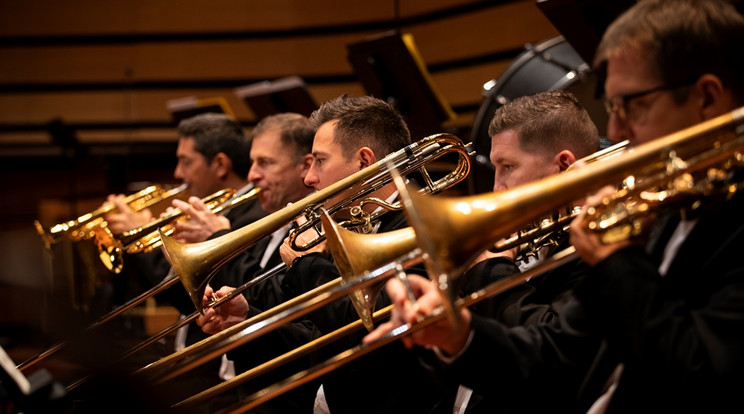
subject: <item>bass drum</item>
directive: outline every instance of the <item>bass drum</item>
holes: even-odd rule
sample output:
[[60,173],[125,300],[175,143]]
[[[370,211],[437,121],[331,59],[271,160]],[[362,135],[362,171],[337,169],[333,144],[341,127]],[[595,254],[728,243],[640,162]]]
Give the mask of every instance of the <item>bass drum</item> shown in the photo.
[[573,93],[587,110],[597,126],[601,137],[606,133],[607,116],[601,100],[595,93],[597,80],[589,66],[565,40],[561,35],[526,48],[504,72],[498,79],[491,80],[485,84],[482,91],[484,98],[474,120],[471,137],[475,152],[472,164],[472,171],[468,179],[468,190],[472,195],[491,191],[493,186],[493,166],[489,161],[490,141],[488,126],[494,113],[499,107],[516,98],[545,91],[564,89]]

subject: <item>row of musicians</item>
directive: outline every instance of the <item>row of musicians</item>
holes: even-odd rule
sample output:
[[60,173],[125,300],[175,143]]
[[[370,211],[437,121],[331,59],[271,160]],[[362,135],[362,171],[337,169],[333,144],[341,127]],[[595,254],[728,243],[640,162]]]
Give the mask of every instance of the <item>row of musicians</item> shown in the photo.
[[[643,237],[608,244],[582,226],[588,210],[612,192],[611,187],[583,199],[583,208],[567,231],[555,231],[554,242],[525,257],[512,249],[495,252],[486,249],[469,267],[455,291],[463,296],[501,278],[522,272],[568,246],[574,246],[579,258],[468,308],[457,309],[455,315],[404,338],[254,408],[249,412],[415,412],[450,413],[558,411],[562,412],[709,411],[741,404],[734,391],[744,385],[744,270],[737,254],[744,245],[740,195],[696,210],[682,209],[647,220]],[[412,142],[405,121],[393,107],[377,98],[342,96],[322,104],[309,118],[294,113],[265,117],[245,139],[239,123],[217,113],[201,115],[180,122],[175,176],[190,186],[191,199],[172,203],[191,218],[176,225],[175,239],[188,243],[218,237],[274,212],[375,163]],[[743,63],[744,18],[725,0],[646,0],[635,5],[608,28],[598,49],[595,67],[601,77],[609,119],[608,136],[612,141],[628,141],[631,148],[734,110],[744,102]],[[498,108],[489,126],[495,192],[565,171],[573,163],[600,150],[598,130],[574,96],[562,90],[521,97]],[[288,225],[251,246],[220,269],[212,279],[203,299],[204,305],[282,262],[285,269],[219,307],[209,308],[189,328],[181,347],[195,343],[340,276],[325,242],[299,252],[287,241]],[[158,398],[169,405],[359,319],[351,299],[342,298],[171,381]],[[354,333],[326,348],[272,371],[265,380],[248,382],[190,411],[211,412],[352,346],[374,341],[401,324],[414,323],[444,304],[422,265],[407,269],[407,278],[390,280],[376,300],[377,310],[393,303],[392,316],[369,332]],[[261,189],[257,200],[221,215],[212,213],[199,199],[225,187],[247,191],[254,186]],[[127,268],[153,284],[168,276],[170,266],[162,252],[127,257]],[[152,219],[146,212],[133,212],[120,196],[109,197],[119,208],[105,218],[112,231],[121,233]],[[393,211],[382,215],[373,232],[382,233],[408,226],[403,212]],[[168,298],[186,315],[195,309],[187,294],[180,292]],[[370,195],[383,200],[397,201],[397,188],[390,183]],[[310,230],[300,234],[298,244],[315,236]]]

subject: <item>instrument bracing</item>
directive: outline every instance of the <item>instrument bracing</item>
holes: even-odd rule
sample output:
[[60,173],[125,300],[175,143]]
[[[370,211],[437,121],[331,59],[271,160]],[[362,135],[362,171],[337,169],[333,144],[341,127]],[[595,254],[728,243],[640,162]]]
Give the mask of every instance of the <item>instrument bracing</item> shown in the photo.
[[[116,206],[112,203],[106,203],[100,207],[73,220],[57,224],[47,229],[43,227],[39,221],[35,221],[34,225],[46,248],[50,250],[52,245],[57,243],[64,239],[75,241],[86,240],[94,237],[94,229],[105,222],[104,217],[108,213],[116,211]],[[136,211],[151,207],[163,201],[168,200],[183,192],[187,187],[183,185],[171,189],[167,189],[160,185],[151,185],[137,192],[125,197],[123,201]]]
[[[430,192],[437,192],[449,187],[465,178],[470,170],[469,150],[458,137],[450,134],[438,134],[427,137],[389,155],[383,159],[341,180],[251,224],[214,239],[198,243],[181,243],[165,235],[161,235],[162,243],[171,264],[181,280],[197,309],[201,311],[204,291],[214,273],[224,264],[262,238],[290,223],[300,216],[307,216],[308,226],[316,227],[320,221],[318,211],[328,199],[339,196],[341,200],[333,205],[325,207],[332,215],[344,209],[351,209],[367,195],[390,183],[389,165],[392,165],[404,175],[418,171],[423,176],[427,186],[424,190]],[[458,162],[455,168],[444,176],[436,180],[432,180],[426,168],[431,162],[447,154],[458,154]]]
[[[95,240],[99,253],[99,257],[107,269],[116,274],[120,273],[123,268],[123,256],[125,252],[131,254],[151,252],[162,245],[160,229],[165,235],[172,235],[175,228],[173,223],[186,218],[182,211],[175,209],[173,211],[138,228],[130,230],[115,236],[106,225],[101,225],[95,228]],[[207,208],[214,213],[218,213],[231,209],[254,199],[260,192],[260,188],[255,188],[240,196],[235,196],[235,189],[222,189],[202,199]]]
[[[234,413],[251,408],[333,370],[399,338],[448,316],[454,320],[454,310],[498,293],[572,259],[575,255],[573,248],[558,252],[545,264],[530,271],[500,280],[464,298],[458,298],[452,288],[472,260],[484,249],[539,217],[582,198],[606,185],[624,183],[617,195],[599,206],[585,225],[598,231],[606,231],[617,223],[632,223],[645,220],[648,214],[661,212],[667,208],[699,208],[707,202],[725,200],[738,190],[739,183],[731,182],[744,165],[744,107],[727,114],[636,147],[612,158],[507,190],[485,195],[458,197],[423,197],[409,189],[399,178],[395,180],[404,200],[404,209],[414,230],[419,250],[430,274],[445,298],[443,307],[419,323],[399,327],[377,341],[355,347],[254,394],[219,413]],[[645,192],[655,193],[654,203],[645,207],[624,211],[625,200],[636,206],[630,199]],[[393,264],[389,263],[363,275],[352,284],[367,283],[370,276],[390,269]],[[623,220],[602,221],[615,211],[621,211]],[[234,332],[229,341],[242,342],[243,332]],[[712,188],[720,197],[710,198]],[[411,253],[403,257],[411,261]]]

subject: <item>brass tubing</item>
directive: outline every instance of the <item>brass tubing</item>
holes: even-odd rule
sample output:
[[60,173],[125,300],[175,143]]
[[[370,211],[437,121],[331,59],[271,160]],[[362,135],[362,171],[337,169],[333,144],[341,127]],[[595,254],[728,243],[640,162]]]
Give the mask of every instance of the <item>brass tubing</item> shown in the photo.
[[[285,263],[281,263],[268,270],[233,290],[223,297],[208,304],[207,309],[220,306],[251,287],[275,275],[286,268]],[[198,310],[188,316],[167,327],[144,341],[133,347],[122,356],[123,359],[143,349],[172,332],[196,319],[201,314]]]
[[[171,379],[201,364],[271,331],[275,330],[283,324],[302,316],[351,292],[365,287],[390,277],[398,271],[397,265],[389,264],[366,274],[354,281],[345,283],[339,278],[318,287],[210,337],[203,340],[179,352],[172,354],[136,371],[134,375],[140,375],[147,379],[159,382]],[[400,260],[405,266],[409,266],[411,262],[419,259],[420,255],[417,250],[408,254]]]
[[[106,314],[85,328],[85,332],[95,328],[143,302],[148,298],[175,284],[180,280],[176,276],[163,280],[157,285]],[[26,369],[54,354],[60,350],[65,346],[66,341],[63,341],[36,355],[28,359],[17,366],[17,369],[22,370]]]
[[198,243],[180,243],[161,233],[161,239],[166,252],[174,269],[181,279],[197,309],[201,309],[201,302],[205,287],[216,271],[224,264],[265,236],[290,223],[300,216],[316,210],[331,198],[344,194],[348,194],[339,202],[327,209],[330,215],[344,208],[349,208],[356,201],[368,194],[390,183],[388,165],[392,165],[404,174],[421,168],[428,163],[446,154],[456,153],[461,156],[457,171],[458,177],[445,179],[445,187],[464,178],[469,170],[469,162],[467,148],[458,138],[450,134],[439,134],[427,137],[387,156],[383,159],[339,181],[253,223],[214,239]]
[[[431,315],[424,317],[414,325],[408,324],[400,326],[378,340],[351,348],[336,355],[319,364],[291,376],[259,391],[249,396],[240,402],[218,411],[214,414],[237,414],[253,408],[309,382],[374,351],[392,342],[442,320],[447,317],[446,307],[439,307]],[[482,289],[456,301],[454,305],[455,308],[467,307],[491,296],[498,294],[570,261],[576,257],[575,251],[572,247],[557,253],[541,265],[522,273],[518,273],[491,283]]]
[[[364,322],[360,319],[336,330],[313,340],[288,352],[257,366],[234,377],[218,385],[201,392],[178,403],[173,406],[175,408],[190,405],[198,404],[229,390],[274,369],[335,341],[339,338],[347,335],[364,327]],[[376,320],[389,316],[392,309],[392,305],[388,306],[375,312],[372,318]]]

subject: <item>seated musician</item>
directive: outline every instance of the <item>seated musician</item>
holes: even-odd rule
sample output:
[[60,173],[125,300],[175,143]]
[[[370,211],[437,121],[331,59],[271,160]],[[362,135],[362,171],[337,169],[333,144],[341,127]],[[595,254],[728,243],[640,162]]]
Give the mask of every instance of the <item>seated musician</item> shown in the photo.
[[[723,201],[704,196],[689,196],[689,205],[668,212],[658,211],[658,219],[646,224],[646,238],[605,244],[583,225],[589,207],[597,206],[613,190],[609,188],[587,198],[585,208],[571,225],[570,239],[580,256],[591,268],[559,315],[558,323],[510,327],[492,318],[485,318],[465,308],[456,312],[458,322],[442,321],[402,339],[408,346],[423,345],[436,347],[451,374],[472,388],[499,398],[503,404],[529,411],[554,387],[561,387],[569,396],[568,405],[555,408],[563,412],[718,412],[739,410],[743,407],[736,391],[744,385],[742,330],[744,326],[744,269],[738,256],[744,243],[743,196],[736,194]],[[615,141],[627,140],[637,147],[668,134],[727,113],[744,104],[744,57],[739,46],[744,39],[744,19],[729,2],[714,0],[648,0],[635,4],[606,30],[596,54],[596,67],[605,75],[604,86],[610,118],[608,134]],[[441,296],[428,280],[412,276],[408,280],[418,299],[411,303],[403,286],[393,279],[386,287],[396,307],[390,322],[365,339],[370,343],[399,323],[414,323],[442,303]]]
[[[311,115],[310,119],[317,128],[312,149],[313,160],[304,182],[319,191],[339,180],[378,162],[386,155],[402,148],[411,143],[410,133],[400,114],[390,105],[379,99],[367,96],[357,97],[342,96],[325,103]],[[325,378],[319,393],[316,410],[328,407],[333,412],[393,412],[422,403],[433,406],[439,398],[435,383],[426,369],[408,358],[404,348],[394,348],[384,353],[354,365]],[[295,252],[286,240],[281,249],[282,258],[290,267],[282,283],[283,292],[291,298],[340,276],[332,258],[325,251],[325,242],[308,251]],[[358,320],[359,316],[347,296],[311,314],[308,319],[324,334]],[[229,310],[241,307],[237,305],[228,308],[220,307],[214,312],[209,311],[198,321],[207,332],[217,332],[245,317],[245,313],[229,315]],[[401,211],[382,214],[381,221],[375,225],[375,231],[384,232],[405,226],[405,218]],[[368,195],[389,201],[395,201],[397,195],[393,185],[389,184]],[[361,341],[363,333],[357,333],[332,346],[329,355]],[[380,309],[390,303],[383,293],[375,304]],[[417,390],[417,401],[413,401],[407,396],[412,386]],[[370,393],[388,396],[368,401],[364,398]],[[341,195],[325,202],[330,207],[345,195]],[[301,233],[300,244],[314,235]],[[394,393],[386,388],[392,383],[397,383]],[[248,303],[244,303],[241,309],[248,309]],[[390,372],[399,372],[391,377]]]

